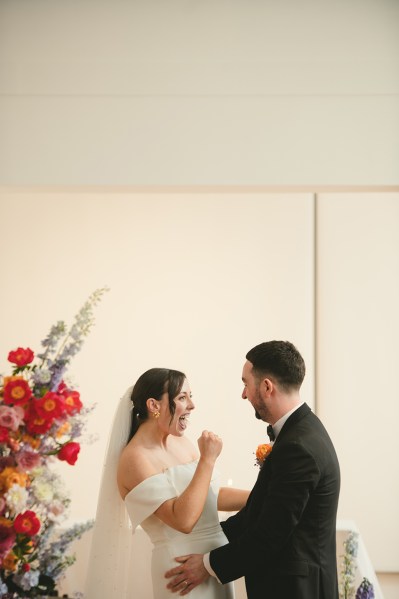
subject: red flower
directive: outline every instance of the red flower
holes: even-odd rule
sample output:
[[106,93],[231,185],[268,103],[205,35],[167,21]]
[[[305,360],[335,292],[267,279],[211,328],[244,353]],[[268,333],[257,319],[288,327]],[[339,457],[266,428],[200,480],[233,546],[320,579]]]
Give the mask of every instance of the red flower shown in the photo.
[[46,420],[50,420],[52,421],[60,417],[65,413],[65,409],[64,400],[61,396],[53,392],[47,392],[43,397],[34,401],[35,410],[38,415]]
[[4,403],[7,404],[18,405],[22,405],[28,402],[32,395],[32,392],[30,388],[28,383],[22,378],[18,377],[13,377],[5,383],[4,392]]
[[80,400],[80,396],[79,392],[75,391],[71,391],[65,388],[62,393],[64,398],[65,408],[68,414],[72,414],[80,412],[80,411],[83,406]]
[[8,441],[9,437],[9,430],[6,428],[2,426],[0,426],[0,443],[5,443]]
[[14,530],[18,533],[24,534],[29,536],[33,536],[39,532],[41,524],[39,520],[36,515],[36,513],[30,510],[28,510],[23,513],[19,514],[14,521]]
[[29,348],[24,349],[19,347],[15,350],[9,352],[8,357],[8,361],[15,364],[20,367],[28,364],[32,362],[34,358],[34,352]]
[[28,408],[25,412],[25,416],[26,428],[29,434],[33,435],[42,434],[46,433],[52,426],[52,422],[50,419],[46,419],[41,416],[36,412],[34,404],[30,404]]
[[31,567],[28,563],[24,563],[22,566],[22,568],[23,572],[27,572],[30,571]]
[[58,459],[62,461],[66,461],[68,464],[73,465],[76,463],[77,459],[80,449],[79,443],[74,442],[70,442],[62,446],[62,447],[57,455]]

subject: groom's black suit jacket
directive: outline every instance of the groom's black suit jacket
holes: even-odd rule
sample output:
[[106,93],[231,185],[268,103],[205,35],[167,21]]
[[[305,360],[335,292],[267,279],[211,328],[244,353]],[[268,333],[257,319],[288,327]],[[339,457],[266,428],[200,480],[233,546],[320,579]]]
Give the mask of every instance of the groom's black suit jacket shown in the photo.
[[336,555],[336,517],[340,484],[340,474],[338,460],[332,443],[323,425],[307,405],[303,404],[286,421],[260,471],[255,485],[244,508],[221,524],[229,541],[226,545],[210,552],[210,564],[221,582],[226,583],[245,575],[248,599],[338,599]]

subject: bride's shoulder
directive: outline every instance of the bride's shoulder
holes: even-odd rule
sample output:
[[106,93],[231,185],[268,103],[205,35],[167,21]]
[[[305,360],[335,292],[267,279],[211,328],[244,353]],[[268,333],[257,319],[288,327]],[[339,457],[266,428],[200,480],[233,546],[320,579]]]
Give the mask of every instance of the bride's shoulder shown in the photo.
[[122,452],[119,460],[117,476],[118,484],[120,491],[123,496],[144,480],[158,473],[157,469],[150,457],[150,455],[142,447],[133,445],[127,445]]

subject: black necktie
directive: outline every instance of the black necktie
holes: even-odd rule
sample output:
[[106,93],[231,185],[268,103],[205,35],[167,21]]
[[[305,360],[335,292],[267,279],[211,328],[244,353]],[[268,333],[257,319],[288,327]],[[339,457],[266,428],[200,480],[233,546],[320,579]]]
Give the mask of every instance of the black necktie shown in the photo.
[[269,424],[267,427],[267,433],[271,442],[275,440],[275,434],[272,425]]

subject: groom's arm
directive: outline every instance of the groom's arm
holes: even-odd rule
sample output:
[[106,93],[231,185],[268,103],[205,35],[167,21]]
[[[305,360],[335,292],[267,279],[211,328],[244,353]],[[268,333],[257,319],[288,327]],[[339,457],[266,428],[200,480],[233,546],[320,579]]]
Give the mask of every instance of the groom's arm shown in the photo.
[[246,511],[246,506],[236,514],[228,518],[220,523],[224,533],[229,541],[234,539],[241,535],[244,529],[243,523],[244,523]]

